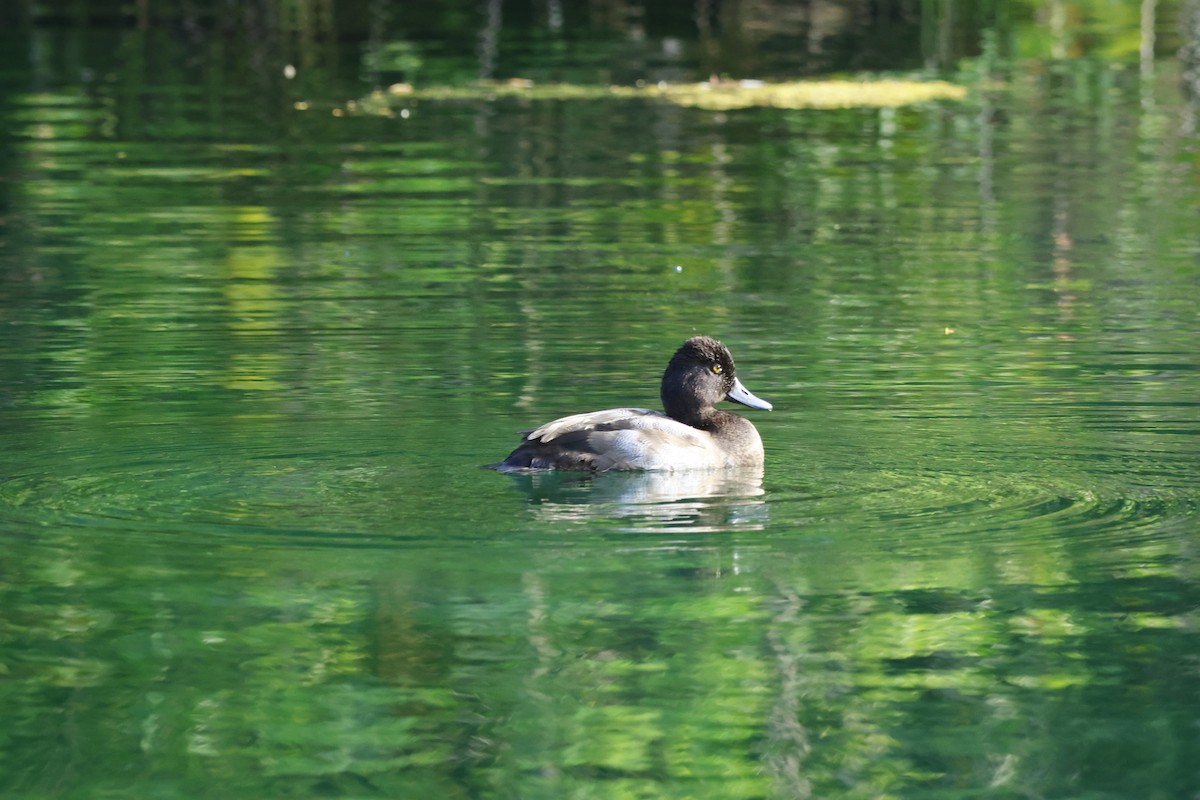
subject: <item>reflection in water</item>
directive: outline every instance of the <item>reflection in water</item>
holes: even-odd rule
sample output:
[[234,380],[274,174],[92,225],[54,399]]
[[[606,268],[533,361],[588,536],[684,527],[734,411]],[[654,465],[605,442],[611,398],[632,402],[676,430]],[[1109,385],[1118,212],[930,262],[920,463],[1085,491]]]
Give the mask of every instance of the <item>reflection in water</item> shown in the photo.
[[701,532],[762,529],[768,520],[767,507],[762,498],[762,467],[756,469],[671,472],[615,472],[600,474],[560,472],[512,473],[519,487],[528,495],[537,519],[544,521],[588,522],[607,519],[620,519],[631,523],[621,529],[633,531],[659,531],[667,528]]

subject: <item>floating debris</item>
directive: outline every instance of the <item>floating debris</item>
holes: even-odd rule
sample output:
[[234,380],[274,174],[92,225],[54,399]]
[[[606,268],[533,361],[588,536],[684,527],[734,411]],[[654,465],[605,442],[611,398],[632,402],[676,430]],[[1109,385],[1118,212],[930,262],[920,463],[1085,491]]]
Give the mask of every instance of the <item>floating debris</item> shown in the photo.
[[941,100],[963,100],[968,92],[965,87],[939,80],[929,81],[884,79],[880,80],[833,80],[768,83],[759,81],[709,82],[694,84],[671,84],[646,90],[642,93],[656,94],[678,105],[714,110],[730,110],[754,107],[768,107],[792,109],[872,108],[891,107]]
[[759,107],[793,109],[883,108],[937,101],[961,101],[967,96],[967,87],[940,80],[884,79],[791,81],[774,83],[757,80],[723,81],[714,79],[706,82],[681,84],[640,82],[632,86],[595,86],[559,83],[538,84],[526,79],[514,78],[504,81],[484,81],[462,86],[434,86],[418,88],[406,83],[393,85],[345,106],[345,113],[389,116],[395,113],[390,101],[395,98],[435,101],[490,101],[507,98],[535,101],[611,99],[615,98],[646,99],[669,102],[677,105],[719,111]]

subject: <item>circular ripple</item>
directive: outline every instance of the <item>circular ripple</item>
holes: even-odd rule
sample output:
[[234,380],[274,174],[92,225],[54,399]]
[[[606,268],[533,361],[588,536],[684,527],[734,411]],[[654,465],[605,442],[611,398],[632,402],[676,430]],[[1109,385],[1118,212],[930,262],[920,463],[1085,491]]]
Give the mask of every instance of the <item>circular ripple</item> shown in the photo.
[[736,532],[742,539],[807,536],[859,537],[884,551],[932,556],[982,544],[1010,546],[1092,543],[1119,547],[1173,530],[1193,518],[1199,502],[1190,467],[1196,458],[1181,450],[1067,452],[1019,458],[1011,453],[976,451],[967,458],[942,458],[939,468],[914,470],[857,464],[864,454],[827,447],[822,462],[800,465],[771,461],[766,474],[652,473],[583,477],[568,475],[510,476],[482,470],[470,454],[426,466],[418,454],[380,449],[375,441],[318,442],[299,429],[258,443],[200,442],[184,434],[131,443],[117,454],[82,447],[61,449],[53,454],[54,470],[22,472],[0,483],[0,515],[29,531],[55,526],[179,541],[232,537],[246,543],[352,547],[405,546],[490,541],[535,528],[557,536],[580,524],[624,532],[687,536]]

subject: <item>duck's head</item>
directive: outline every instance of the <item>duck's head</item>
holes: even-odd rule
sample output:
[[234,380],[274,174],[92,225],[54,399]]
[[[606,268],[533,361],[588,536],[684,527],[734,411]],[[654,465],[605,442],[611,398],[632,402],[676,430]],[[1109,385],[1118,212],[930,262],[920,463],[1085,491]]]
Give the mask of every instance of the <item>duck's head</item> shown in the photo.
[[685,341],[672,357],[663,375],[661,394],[664,409],[671,418],[690,424],[703,420],[711,415],[715,404],[724,400],[736,402],[751,408],[770,410],[772,405],[749,392],[738,379],[733,359],[728,349],[718,341],[708,336],[696,336]]

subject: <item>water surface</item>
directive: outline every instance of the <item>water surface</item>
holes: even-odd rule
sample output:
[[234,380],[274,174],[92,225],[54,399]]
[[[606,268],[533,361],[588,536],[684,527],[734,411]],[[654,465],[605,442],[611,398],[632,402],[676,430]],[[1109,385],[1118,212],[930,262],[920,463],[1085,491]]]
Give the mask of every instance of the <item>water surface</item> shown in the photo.
[[[1003,84],[960,103],[880,110],[711,112],[636,101],[418,102],[406,118],[338,117],[294,109],[292,96],[200,81],[186,67],[125,82],[96,55],[96,81],[51,68],[5,79],[4,237],[0,242],[0,587],[4,728],[0,736],[0,788],[19,797],[279,796],[598,797],[1182,797],[1194,792],[1200,736],[1197,540],[1200,404],[1197,138],[1170,59],[1150,75],[1119,59],[1008,63]],[[732,347],[742,381],[776,410],[749,412],[768,449],[762,475],[504,475],[483,469],[513,448],[519,432],[561,414],[620,405],[653,406],[668,355],[693,333],[714,334]]]

